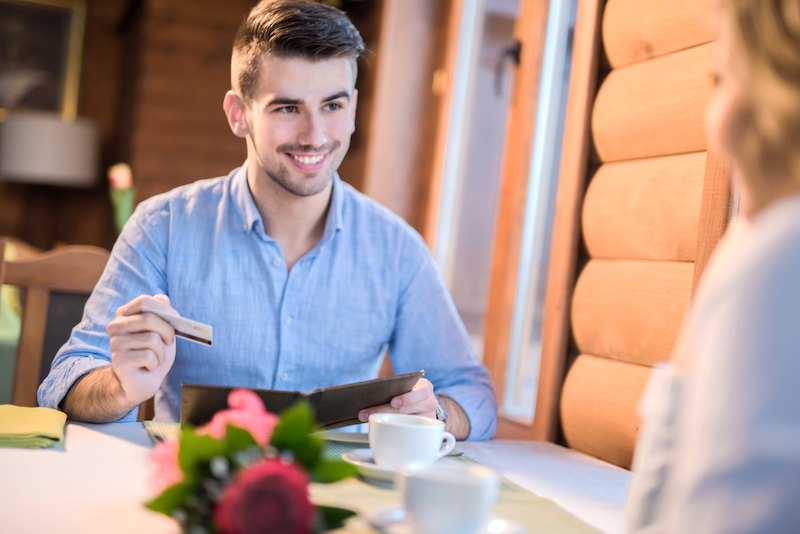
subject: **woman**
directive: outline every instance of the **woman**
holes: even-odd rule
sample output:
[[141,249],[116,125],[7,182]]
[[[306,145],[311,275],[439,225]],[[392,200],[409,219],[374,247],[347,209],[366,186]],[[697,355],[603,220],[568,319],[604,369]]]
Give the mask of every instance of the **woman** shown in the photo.
[[741,200],[739,219],[717,248],[703,276],[669,364],[654,371],[641,405],[643,421],[634,462],[635,479],[629,496],[627,519],[631,533],[800,533],[800,0],[723,0],[714,95],[707,109],[706,126],[711,146],[728,159]]

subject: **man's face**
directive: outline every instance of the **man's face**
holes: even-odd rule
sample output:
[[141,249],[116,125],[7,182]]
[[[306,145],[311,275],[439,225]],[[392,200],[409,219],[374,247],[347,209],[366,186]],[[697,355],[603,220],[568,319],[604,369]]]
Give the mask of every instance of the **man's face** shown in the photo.
[[259,65],[260,83],[250,104],[246,106],[245,116],[249,133],[247,137],[248,155],[271,181],[294,195],[309,196],[317,194],[326,189],[347,151],[354,128],[357,93],[354,88],[354,68],[349,58],[338,58],[313,62],[304,59],[271,57],[264,54]]

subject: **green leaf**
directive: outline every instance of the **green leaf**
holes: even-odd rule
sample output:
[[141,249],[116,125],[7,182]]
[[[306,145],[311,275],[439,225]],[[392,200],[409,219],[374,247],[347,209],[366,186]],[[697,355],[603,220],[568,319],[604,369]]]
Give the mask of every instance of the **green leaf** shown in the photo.
[[309,471],[313,481],[324,483],[328,483],[344,479],[353,476],[357,474],[357,468],[353,465],[343,461],[336,460],[332,461],[328,460],[322,460],[313,465],[315,466]]
[[280,450],[287,450],[292,452],[296,460],[307,468],[312,468],[319,459],[323,444],[322,438],[311,434],[315,427],[313,412],[309,403],[302,400],[296,403],[282,413],[279,422],[274,429],[271,439],[270,444]]
[[280,414],[280,420],[273,431],[271,444],[276,445],[275,440],[281,440],[286,439],[290,440],[306,436],[314,430],[315,422],[312,408],[308,402],[304,400],[300,400]]
[[184,482],[180,482],[165,489],[162,493],[146,504],[148,508],[154,511],[170,516],[175,509],[184,509],[186,498],[196,490],[195,484]]
[[226,443],[206,435],[197,435],[192,431],[188,430],[183,433],[179,450],[178,457],[179,464],[185,475],[187,482],[193,482],[209,472],[209,461],[216,456],[225,455],[226,451]]
[[320,513],[318,517],[318,530],[325,531],[342,527],[346,519],[355,515],[355,512],[345,509],[322,506],[317,508]]
[[234,425],[228,424],[227,427],[227,435],[228,449],[230,453],[246,449],[253,446],[257,446],[257,442],[250,432]]

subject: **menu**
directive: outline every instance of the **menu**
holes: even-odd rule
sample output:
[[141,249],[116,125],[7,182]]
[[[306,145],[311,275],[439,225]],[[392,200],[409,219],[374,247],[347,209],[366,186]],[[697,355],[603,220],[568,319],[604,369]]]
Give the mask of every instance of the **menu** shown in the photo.
[[[311,404],[320,429],[332,429],[359,423],[358,414],[362,409],[389,403],[393,397],[409,392],[424,374],[423,370],[417,372],[317,389],[307,393],[260,389],[252,389],[262,400],[267,410],[274,413],[280,413],[300,399],[305,399]],[[207,423],[217,411],[228,408],[227,397],[234,387],[216,386],[182,383],[181,388],[181,424],[187,423],[197,426]]]

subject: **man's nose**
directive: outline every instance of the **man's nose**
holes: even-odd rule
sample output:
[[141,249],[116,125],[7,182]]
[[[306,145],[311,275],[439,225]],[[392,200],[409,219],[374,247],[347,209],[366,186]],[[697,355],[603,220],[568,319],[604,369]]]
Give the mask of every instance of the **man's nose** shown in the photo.
[[323,128],[321,119],[316,113],[309,113],[305,115],[301,130],[297,141],[304,146],[319,147],[325,144],[327,140]]

